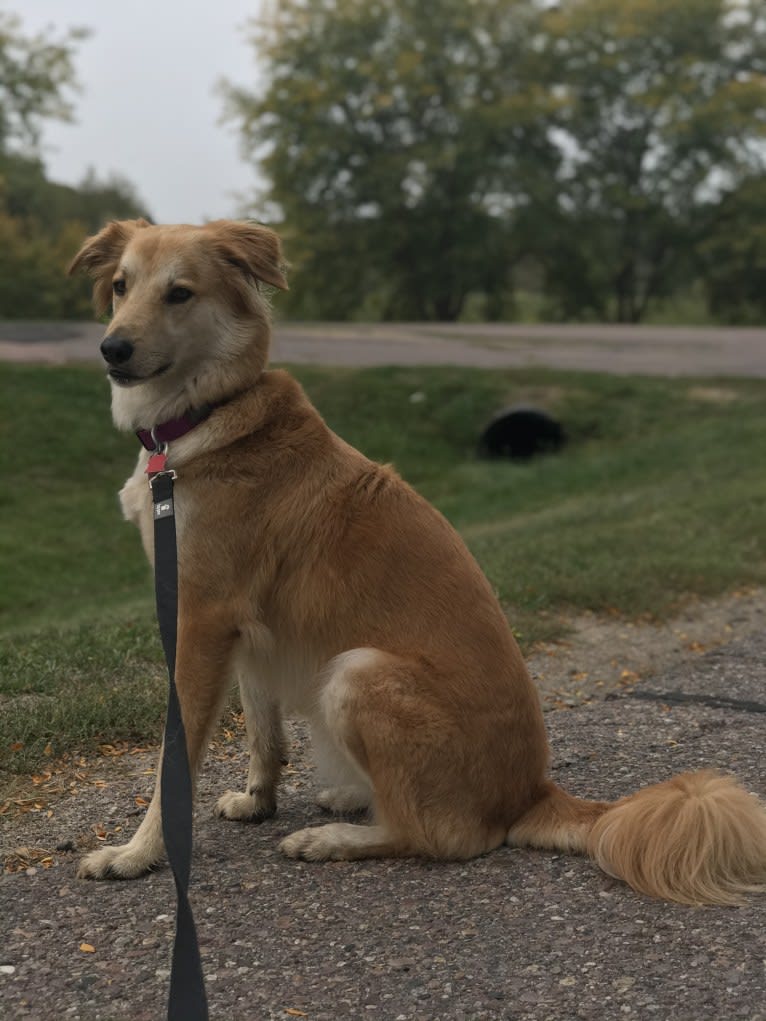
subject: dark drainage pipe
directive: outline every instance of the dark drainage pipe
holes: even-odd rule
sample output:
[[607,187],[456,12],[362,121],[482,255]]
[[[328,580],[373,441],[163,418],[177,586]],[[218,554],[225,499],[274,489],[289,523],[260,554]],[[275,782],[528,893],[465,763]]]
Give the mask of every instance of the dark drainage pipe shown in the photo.
[[502,410],[492,419],[483,432],[479,440],[478,453],[480,457],[495,459],[501,458],[517,460],[524,460],[540,454],[558,451],[566,441],[565,433],[560,423],[546,412],[533,407],[517,406]]

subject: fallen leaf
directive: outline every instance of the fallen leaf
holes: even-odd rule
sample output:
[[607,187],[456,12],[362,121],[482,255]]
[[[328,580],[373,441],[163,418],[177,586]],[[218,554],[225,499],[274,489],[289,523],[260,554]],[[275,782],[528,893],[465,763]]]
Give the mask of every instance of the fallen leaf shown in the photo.
[[624,685],[635,683],[637,681],[641,679],[638,673],[627,668],[622,670],[620,677],[620,683]]
[[696,653],[702,653],[708,650],[708,646],[698,641],[691,641],[684,646],[688,651]]
[[293,1008],[286,1008],[284,1012],[289,1016],[300,1017],[308,1017],[307,1013],[297,1009]]
[[87,953],[95,953],[95,947],[88,943],[83,942],[79,946],[80,951]]
[[42,864],[45,869],[53,865],[54,861],[49,850],[43,848],[23,846],[18,847],[3,859],[3,870],[7,873],[17,873],[26,871],[33,864]]

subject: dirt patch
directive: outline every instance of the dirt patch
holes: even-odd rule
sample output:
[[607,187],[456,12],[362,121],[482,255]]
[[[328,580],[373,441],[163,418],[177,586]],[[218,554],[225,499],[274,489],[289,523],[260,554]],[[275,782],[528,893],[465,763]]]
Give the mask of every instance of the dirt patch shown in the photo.
[[563,708],[600,698],[617,689],[628,688],[650,677],[661,677],[663,673],[712,649],[766,629],[766,589],[746,589],[715,599],[694,599],[676,616],[664,623],[630,622],[618,616],[605,617],[587,613],[569,619],[570,633],[565,640],[538,646],[527,658],[529,668],[541,691],[546,708]]
[[706,403],[723,404],[728,404],[742,400],[743,396],[741,392],[735,389],[718,386],[696,386],[691,388],[687,391],[689,398]]

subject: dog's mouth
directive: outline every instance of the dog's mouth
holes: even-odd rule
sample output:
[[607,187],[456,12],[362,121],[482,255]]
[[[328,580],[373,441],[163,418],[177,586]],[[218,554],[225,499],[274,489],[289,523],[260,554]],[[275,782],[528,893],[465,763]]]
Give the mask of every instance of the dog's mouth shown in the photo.
[[108,369],[107,374],[109,378],[119,386],[126,387],[137,385],[160,376],[167,372],[171,367],[172,363],[166,363],[153,372],[142,376],[129,373],[113,367]]

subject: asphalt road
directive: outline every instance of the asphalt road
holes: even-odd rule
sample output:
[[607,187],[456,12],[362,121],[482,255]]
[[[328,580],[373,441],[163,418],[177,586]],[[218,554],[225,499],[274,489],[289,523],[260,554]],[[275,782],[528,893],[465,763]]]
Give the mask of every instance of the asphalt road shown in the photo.
[[[272,359],[284,362],[306,362],[352,366],[395,364],[453,364],[483,367],[539,366],[623,374],[766,377],[766,329],[659,327],[604,325],[423,324],[378,324],[276,323]],[[0,321],[0,360],[45,362],[54,364],[75,361],[100,361],[98,346],[105,328],[95,323],[37,323]]]
[[[277,817],[257,827],[225,822],[212,817],[215,796],[244,777],[244,758],[212,760],[204,772],[197,819],[193,895],[213,1021],[306,1017],[313,1021],[369,1018],[384,1021],[556,1021],[632,1019],[659,1021],[766,1021],[766,896],[754,896],[744,908],[689,908],[648,899],[611,880],[582,858],[505,848],[468,863],[377,861],[317,865],[287,861],[275,849],[282,835],[322,818],[312,801],[313,777],[298,733]],[[0,884],[3,941],[0,950],[0,1017],[22,1021],[153,1021],[164,1017],[174,905],[172,882],[166,869],[136,882],[91,883],[75,879],[77,853],[54,853],[53,867],[4,876]],[[766,796],[762,751],[766,721],[766,634],[709,654],[647,684],[646,697],[627,697],[547,714],[559,783],[582,795],[615,798],[686,769],[714,766],[735,771],[750,790]],[[58,804],[51,820],[31,814],[5,824],[5,841],[88,843],[94,823],[128,832],[136,825],[134,798],[146,794],[148,758],[140,755],[118,759],[102,784]]]

